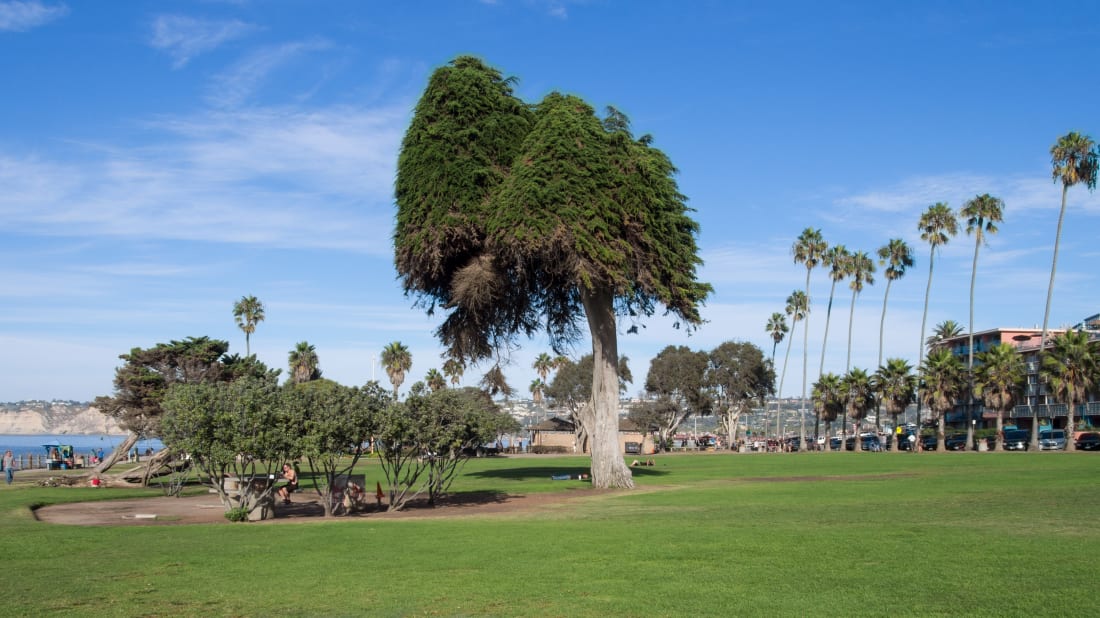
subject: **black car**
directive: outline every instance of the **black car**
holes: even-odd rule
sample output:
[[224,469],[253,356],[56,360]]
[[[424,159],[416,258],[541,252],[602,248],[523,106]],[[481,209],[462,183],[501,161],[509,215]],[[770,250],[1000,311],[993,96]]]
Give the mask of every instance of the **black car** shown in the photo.
[[1100,450],[1100,433],[1094,432],[1089,432],[1083,433],[1075,440],[1075,445],[1078,450],[1082,450],[1095,451]]
[[952,451],[959,451],[966,450],[967,446],[966,434],[955,434],[946,437],[945,442],[945,450]]
[[921,449],[925,451],[933,451],[937,449],[938,443],[936,435],[925,435],[920,438]]
[[1008,430],[1004,431],[1004,442],[1003,446],[1004,450],[1015,451],[1024,451],[1028,450],[1030,443],[1030,433],[1026,430],[1014,429],[1016,430]]

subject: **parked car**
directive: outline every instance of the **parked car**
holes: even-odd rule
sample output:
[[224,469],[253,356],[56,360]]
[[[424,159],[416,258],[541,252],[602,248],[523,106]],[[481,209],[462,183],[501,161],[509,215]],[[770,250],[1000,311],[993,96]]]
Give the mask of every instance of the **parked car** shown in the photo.
[[925,451],[933,451],[937,449],[937,437],[934,435],[925,435],[920,438],[921,449]]
[[967,444],[966,434],[954,434],[945,437],[945,450],[952,451],[959,451],[966,450]]
[[1064,450],[1066,447],[1066,435],[1064,430],[1050,430],[1040,432],[1039,441],[1039,450]]
[[884,449],[878,436],[872,435],[861,436],[861,450],[866,451],[871,451],[876,452],[883,451]]
[[1095,451],[1100,450],[1100,433],[1094,432],[1089,432],[1083,433],[1075,439],[1075,445],[1078,450],[1082,450]]
[[1004,431],[1004,449],[1011,451],[1025,451],[1029,449],[1030,441],[1030,433],[1026,430],[1015,429]]

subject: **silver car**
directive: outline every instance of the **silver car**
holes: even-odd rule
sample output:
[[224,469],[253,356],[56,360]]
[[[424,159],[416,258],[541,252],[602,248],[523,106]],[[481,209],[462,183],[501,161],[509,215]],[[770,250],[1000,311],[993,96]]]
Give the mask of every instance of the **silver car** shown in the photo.
[[1064,430],[1049,430],[1040,432],[1039,446],[1040,450],[1064,450],[1066,447],[1066,435]]

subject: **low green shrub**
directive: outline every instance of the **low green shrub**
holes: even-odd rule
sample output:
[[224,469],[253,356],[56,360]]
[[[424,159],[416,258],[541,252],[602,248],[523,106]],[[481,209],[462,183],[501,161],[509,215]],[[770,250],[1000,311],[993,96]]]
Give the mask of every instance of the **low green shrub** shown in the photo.
[[229,521],[238,522],[244,522],[248,521],[250,510],[246,507],[235,507],[226,511],[224,515]]

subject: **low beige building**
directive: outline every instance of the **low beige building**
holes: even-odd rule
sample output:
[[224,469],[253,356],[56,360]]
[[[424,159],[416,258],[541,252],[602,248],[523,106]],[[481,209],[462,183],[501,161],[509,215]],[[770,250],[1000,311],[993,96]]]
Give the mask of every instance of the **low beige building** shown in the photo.
[[[583,445],[578,443],[573,422],[556,417],[552,417],[532,427],[531,448],[536,449],[543,447],[554,449],[560,448],[567,453],[589,453],[587,441]],[[627,444],[638,445],[638,452],[631,451],[630,454],[651,454],[655,452],[654,440],[649,433],[643,433],[634,422],[628,419],[620,419],[618,436],[620,452],[628,453]]]

